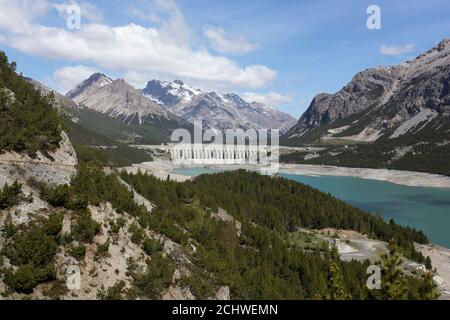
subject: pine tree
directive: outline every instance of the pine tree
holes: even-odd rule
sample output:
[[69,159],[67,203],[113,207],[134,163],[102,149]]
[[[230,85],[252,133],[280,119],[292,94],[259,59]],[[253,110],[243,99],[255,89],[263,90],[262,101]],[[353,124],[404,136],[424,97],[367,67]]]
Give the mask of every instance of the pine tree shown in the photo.
[[425,260],[425,266],[427,270],[432,270],[432,264],[431,260],[429,256],[427,256]]
[[330,284],[329,288],[330,292],[327,298],[334,300],[346,300],[351,299],[351,295],[347,293],[346,294],[344,280],[340,266],[337,262],[333,262],[330,266],[329,273],[330,271]]
[[382,260],[381,281],[381,299],[388,300],[400,300],[407,299],[408,295],[408,289],[406,280],[399,268],[403,261],[398,254],[397,246],[394,241],[391,240],[389,244],[389,253],[382,256]]
[[420,295],[420,299],[427,300],[433,300],[438,298],[439,294],[436,289],[437,289],[437,285],[435,281],[433,279],[432,273],[430,272],[426,272],[422,277],[423,281],[421,286],[419,290]]

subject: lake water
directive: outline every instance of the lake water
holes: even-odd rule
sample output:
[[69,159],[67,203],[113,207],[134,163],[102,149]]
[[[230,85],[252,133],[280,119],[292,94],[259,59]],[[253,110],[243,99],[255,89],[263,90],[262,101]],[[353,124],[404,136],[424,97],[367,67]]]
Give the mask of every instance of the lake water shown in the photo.
[[[382,181],[338,176],[306,176],[290,174],[281,174],[283,177],[306,184],[325,192],[330,193],[336,197],[359,208],[374,213],[378,211],[385,220],[393,219],[399,224],[417,228],[425,232],[432,243],[441,245],[450,248],[450,188],[414,187],[399,185]],[[216,173],[222,171],[217,169],[201,168],[177,168],[172,172],[190,176],[195,176],[205,173]]]

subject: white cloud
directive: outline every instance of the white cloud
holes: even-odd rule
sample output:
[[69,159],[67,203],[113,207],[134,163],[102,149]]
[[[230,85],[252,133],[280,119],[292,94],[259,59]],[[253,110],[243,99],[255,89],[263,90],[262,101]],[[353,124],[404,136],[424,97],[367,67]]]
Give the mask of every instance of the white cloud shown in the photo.
[[383,44],[380,48],[380,53],[384,55],[399,56],[404,55],[402,54],[409,53],[415,51],[416,48],[414,44],[408,44],[401,46],[391,46]]
[[211,42],[211,46],[216,50],[222,53],[241,54],[250,52],[255,50],[258,48],[257,44],[251,43],[244,38],[240,36],[235,35],[227,34],[223,29],[209,26],[205,28],[204,32],[204,36]]
[[[8,1],[0,0],[0,11],[8,12],[8,15],[0,15],[0,28],[10,33],[8,37],[9,45],[23,52],[33,55],[49,58],[67,60],[73,62],[95,64],[101,69],[146,74],[158,73],[175,78],[214,82],[232,87],[241,87],[254,88],[263,86],[275,78],[276,72],[268,67],[261,65],[240,66],[237,62],[221,56],[216,56],[205,50],[194,49],[190,42],[190,32],[179,9],[173,1],[158,0],[157,4],[167,17],[158,28],[148,28],[135,24],[131,24],[115,27],[99,23],[83,23],[81,30],[73,32],[64,28],[50,27],[39,24],[28,17],[24,8]],[[20,21],[25,21],[27,27],[23,28]],[[11,21],[7,16],[14,15],[15,20]],[[30,0],[23,0],[19,3],[29,2],[34,3]],[[19,28],[14,25],[14,21],[19,24]]]
[[131,6],[129,6],[126,10],[127,14],[131,16],[136,17],[144,21],[145,21],[153,23],[159,23],[161,22],[161,18],[154,12],[150,10],[142,10],[138,8]]
[[0,21],[0,29],[17,33],[30,31],[33,22],[38,18],[45,14],[49,8],[49,4],[44,0],[37,0],[33,1],[29,0],[16,0],[12,2],[11,0],[0,0]]
[[67,8],[71,5],[78,5],[81,10],[81,18],[88,21],[93,22],[99,22],[103,20],[103,14],[99,8],[91,3],[85,2],[70,1],[66,3],[55,3],[51,6],[56,9],[61,17],[67,18]]
[[64,67],[59,69],[54,72],[52,80],[57,86],[56,90],[59,92],[64,94],[72,89],[77,85],[94,73],[99,71],[96,69],[81,65],[74,66],[70,66]]
[[257,102],[265,104],[271,106],[275,106],[279,105],[283,103],[288,103],[293,101],[293,97],[289,95],[284,95],[276,92],[260,93],[249,92],[245,92],[242,96],[245,101],[250,102]]

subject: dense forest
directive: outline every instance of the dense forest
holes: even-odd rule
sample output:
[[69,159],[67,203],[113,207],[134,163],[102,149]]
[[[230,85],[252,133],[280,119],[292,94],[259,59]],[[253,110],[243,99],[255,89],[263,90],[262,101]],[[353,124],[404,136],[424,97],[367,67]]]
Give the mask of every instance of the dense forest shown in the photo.
[[[411,254],[410,243],[427,241],[421,232],[389,223],[346,205],[330,196],[298,183],[279,178],[273,178],[243,171],[200,176],[192,182],[181,183],[159,180],[152,176],[140,173],[133,175],[121,172],[120,176],[157,206],[151,213],[134,202],[132,193],[121,183],[116,173],[107,174],[93,162],[81,164],[70,185],[53,186],[33,181],[28,182],[40,190],[42,198],[54,208],[48,219],[38,219],[27,227],[19,229],[9,222],[1,231],[8,242],[0,253],[9,258],[15,269],[0,267],[5,282],[11,290],[28,294],[41,282],[55,281],[54,260],[57,246],[75,240],[79,244],[71,249],[72,256],[82,259],[86,253],[85,244],[90,243],[99,231],[99,224],[92,219],[87,206],[110,202],[118,213],[127,213],[137,218],[138,223],[129,228],[134,243],[141,246],[149,258],[146,270],[140,270],[130,260],[127,272],[132,279],[132,287],[125,289],[123,282],[101,290],[97,296],[102,299],[157,299],[170,282],[175,267],[173,261],[161,254],[161,244],[145,235],[143,231],[148,228],[179,243],[193,263],[189,265],[190,273],[179,280],[179,285],[189,287],[197,298],[204,299],[212,297],[219,286],[230,286],[232,299],[435,299],[435,288],[429,276],[406,276],[391,266],[399,262],[399,253]],[[299,250],[290,240],[290,236],[297,226],[317,228],[328,226],[352,228],[382,239],[391,238],[391,252],[380,261],[383,272],[390,277],[381,290],[369,291],[366,286],[368,262],[342,262],[335,247],[330,249],[326,242],[306,250]],[[241,235],[237,234],[236,225],[213,219],[211,215],[220,205],[242,223]],[[70,210],[75,217],[70,234],[61,234],[61,215],[58,208]],[[124,225],[118,218],[111,226],[111,232],[117,232]],[[107,251],[108,242],[97,248],[97,254]],[[14,191],[8,191],[12,198],[18,196],[17,186]],[[198,249],[193,253],[188,249],[193,243]]]
[[[233,297],[240,299],[304,299],[351,298],[355,299],[372,298],[387,299],[392,297],[386,292],[375,295],[365,288],[365,271],[369,263],[352,262],[346,263],[339,260],[336,252],[325,247],[318,247],[309,252],[295,250],[288,239],[288,233],[301,226],[312,228],[339,227],[358,230],[380,239],[391,240],[392,247],[416,258],[423,259],[412,247],[412,241],[427,242],[422,232],[398,226],[394,222],[386,223],[379,218],[351,207],[315,189],[281,178],[273,178],[243,171],[209,175],[202,175],[191,182],[181,183],[159,180],[155,177],[140,173],[133,175],[122,173],[121,177],[135,187],[138,191],[158,206],[150,216],[141,217],[142,226],[156,230],[187,246],[192,238],[199,247],[194,257],[195,267],[192,277],[184,279],[197,296],[203,298],[210,296],[215,285],[226,284],[232,288]],[[402,288],[397,298],[423,298],[424,286],[430,285],[430,281],[398,275],[403,284],[409,286],[409,293]],[[237,238],[235,227],[209,219],[208,212],[215,211],[220,207],[224,208],[242,223],[242,236]],[[398,250],[393,248],[386,260],[397,259]],[[338,278],[338,286],[328,280]]]
[[27,152],[31,155],[40,150],[45,152],[54,150],[58,147],[61,139],[61,127],[57,113],[51,106],[52,96],[42,96],[39,91],[34,88],[33,85],[25,81],[22,76],[16,73],[16,63],[8,63],[8,59],[4,52],[0,51],[0,150],[23,152]]

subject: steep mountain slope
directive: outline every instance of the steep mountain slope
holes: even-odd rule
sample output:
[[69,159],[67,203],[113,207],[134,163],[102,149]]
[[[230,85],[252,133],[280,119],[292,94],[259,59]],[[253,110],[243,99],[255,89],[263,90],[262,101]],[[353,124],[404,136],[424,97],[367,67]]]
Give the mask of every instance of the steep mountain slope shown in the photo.
[[141,93],[150,99],[161,104],[181,117],[192,123],[195,121],[203,121],[205,126],[209,128],[214,128],[222,130],[232,128],[248,129],[251,128],[257,129],[262,128],[269,129],[274,128],[284,132],[294,125],[295,121],[291,116],[266,105],[259,103],[248,103],[236,94],[225,94],[223,95],[212,92],[207,93],[193,88],[179,80],[176,80],[172,82],[153,80],[148,82],[146,88],[142,89]]
[[168,139],[160,131],[146,125],[147,131],[140,127],[135,128],[131,125],[124,124],[119,120],[108,116],[85,107],[81,107],[75,102],[67,97],[56,92],[39,82],[30,78],[24,78],[27,82],[32,84],[44,97],[51,97],[49,102],[60,116],[60,120],[65,131],[79,154],[84,157],[95,158],[104,162],[109,166],[127,166],[132,164],[141,162],[152,161],[152,157],[145,151],[133,148],[120,141],[133,142],[138,138],[136,130],[141,129],[141,137],[151,132],[151,137],[145,140],[147,142],[151,144],[157,144]]
[[370,69],[357,74],[348,85],[334,95],[322,94],[315,97],[307,111],[303,114],[296,126],[289,130],[283,138],[281,143],[289,145],[318,144],[332,146],[328,150],[314,155],[314,159],[309,155],[295,153],[284,157],[283,161],[348,166],[405,169],[450,175],[450,164],[445,160],[450,154],[449,142],[450,134],[450,39],[445,39],[435,47],[411,61],[392,67],[385,67]]
[[[97,73],[91,76],[65,95],[73,100],[81,106],[75,111],[77,117],[84,120],[89,129],[102,133],[109,132],[108,136],[112,138],[123,140],[124,142],[135,143],[158,144],[162,142],[169,142],[171,134],[174,129],[181,128],[192,128],[189,124],[165,108],[145,97],[123,79],[113,80],[102,74]],[[89,121],[89,117],[100,120],[98,122],[94,121]],[[117,130],[110,130],[114,128]]]
[[286,135],[286,142],[290,144],[297,144],[331,140],[375,141],[384,135],[392,139],[418,131],[438,118],[448,117],[450,105],[449,91],[450,51],[450,39],[445,39],[435,47],[411,61],[392,67],[380,67],[369,69],[359,73],[341,90],[335,94],[320,94],[315,97],[306,111],[295,126]]

